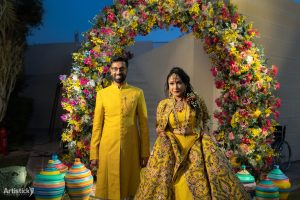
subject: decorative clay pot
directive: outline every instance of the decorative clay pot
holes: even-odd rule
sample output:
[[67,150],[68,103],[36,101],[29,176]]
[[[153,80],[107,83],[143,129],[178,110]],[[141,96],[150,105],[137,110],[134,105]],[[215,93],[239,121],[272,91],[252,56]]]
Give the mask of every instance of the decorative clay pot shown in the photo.
[[92,190],[93,182],[93,176],[91,175],[91,171],[84,166],[81,162],[79,158],[76,158],[74,163],[73,165],[68,171],[65,176],[66,186],[68,194],[72,200],[73,199],[88,200],[90,194]]
[[242,170],[238,171],[236,174],[236,175],[244,186],[247,192],[253,197],[255,195],[255,191],[256,185],[255,178],[246,170],[246,166],[244,165],[241,166]]
[[280,200],[287,200],[288,198],[291,186],[291,184],[288,177],[280,170],[278,165],[275,165],[273,170],[268,173],[268,178],[279,188]]
[[34,189],[34,193],[36,200],[60,200],[64,194],[65,186],[64,176],[55,168],[53,160],[49,160],[46,168],[38,174],[35,177],[33,184]]
[[260,181],[258,185],[256,186],[256,190],[255,194],[256,200],[279,200],[279,195],[278,188],[270,179],[266,177],[264,180]]
[[66,173],[68,169],[68,167],[61,162],[58,158],[58,155],[57,154],[53,154],[52,157],[52,159],[54,162],[55,167],[65,176]]

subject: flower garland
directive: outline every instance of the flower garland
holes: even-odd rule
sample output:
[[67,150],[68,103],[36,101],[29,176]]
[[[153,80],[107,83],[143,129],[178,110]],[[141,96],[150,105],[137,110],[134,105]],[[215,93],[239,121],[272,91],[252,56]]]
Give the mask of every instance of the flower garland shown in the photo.
[[146,35],[155,28],[166,29],[170,26],[178,27],[183,32],[193,32],[194,36],[202,40],[204,48],[211,60],[213,66],[211,72],[215,79],[216,88],[221,89],[221,95],[216,99],[216,103],[220,109],[214,113],[214,117],[218,120],[219,128],[215,131],[216,137],[227,156],[237,168],[239,163],[245,163],[258,172],[270,166],[274,152],[270,145],[273,128],[277,123],[271,118],[278,117],[277,109],[280,105],[280,100],[273,95],[273,91],[279,88],[279,84],[275,78],[278,70],[276,66],[268,66],[262,48],[255,44],[254,40],[258,37],[258,32],[253,28],[251,23],[246,23],[246,18],[237,12],[236,7],[221,0],[210,1],[206,0],[119,0],[115,5],[105,8],[94,20],[94,26],[84,34],[85,38],[81,48],[73,56],[74,61],[70,76],[60,76],[63,86],[63,93],[62,106],[66,112],[61,118],[68,124],[62,134],[62,141],[69,147],[69,153],[64,159],[71,160],[75,157],[81,157],[84,163],[88,163],[89,143],[91,137],[92,123],[96,92],[109,85],[108,66],[113,55],[125,55],[125,48],[134,44],[134,38],[138,35]]

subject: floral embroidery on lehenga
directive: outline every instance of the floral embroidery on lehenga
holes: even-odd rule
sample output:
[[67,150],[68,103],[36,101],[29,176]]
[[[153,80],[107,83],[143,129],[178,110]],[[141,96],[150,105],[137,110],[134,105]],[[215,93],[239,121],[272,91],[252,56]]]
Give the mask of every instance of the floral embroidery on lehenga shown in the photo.
[[[151,200],[149,199],[170,200],[174,199],[173,183],[179,176],[184,175],[190,192],[192,193],[193,199],[206,200],[246,200],[250,198],[237,178],[231,168],[225,156],[210,138],[210,136],[205,134],[201,137],[200,133],[196,133],[195,139],[186,153],[181,152],[181,150],[174,134],[168,131],[164,136],[158,136],[155,143],[146,168],[144,168],[141,174],[141,181],[135,199],[140,200]],[[169,120],[169,116],[172,110],[173,103],[171,99],[165,99],[159,103],[157,111],[157,127],[162,130],[165,130]],[[207,120],[207,112],[204,108],[200,117],[202,121],[201,126],[199,122],[194,124],[193,130],[202,130],[205,125],[204,119]]]

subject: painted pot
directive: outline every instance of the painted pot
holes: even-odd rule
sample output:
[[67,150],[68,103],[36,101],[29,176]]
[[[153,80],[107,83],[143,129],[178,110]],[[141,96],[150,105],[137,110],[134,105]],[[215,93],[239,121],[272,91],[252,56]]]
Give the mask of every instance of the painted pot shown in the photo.
[[255,194],[256,185],[255,178],[246,170],[246,166],[244,165],[241,166],[242,169],[236,173],[236,175],[244,186],[247,192],[253,197]]
[[288,198],[291,186],[291,184],[288,177],[280,170],[278,165],[275,165],[273,170],[268,173],[268,178],[279,188],[280,200],[287,200]]
[[93,176],[91,175],[91,171],[84,166],[81,162],[79,158],[76,158],[74,163],[70,169],[68,171],[65,176],[66,187],[68,195],[72,199],[88,200],[91,192],[92,191],[93,181]]
[[58,158],[58,155],[57,154],[53,154],[52,157],[52,159],[54,162],[55,167],[65,176],[66,173],[68,169],[68,167],[61,162]]
[[46,168],[43,170],[38,174],[36,174],[33,184],[34,190],[35,199],[38,200],[60,200],[64,194],[65,186],[64,176],[55,168],[54,162],[53,160],[49,160]]
[[266,177],[264,180],[260,181],[258,185],[256,187],[255,196],[256,200],[279,200],[279,193],[278,188],[270,179]]

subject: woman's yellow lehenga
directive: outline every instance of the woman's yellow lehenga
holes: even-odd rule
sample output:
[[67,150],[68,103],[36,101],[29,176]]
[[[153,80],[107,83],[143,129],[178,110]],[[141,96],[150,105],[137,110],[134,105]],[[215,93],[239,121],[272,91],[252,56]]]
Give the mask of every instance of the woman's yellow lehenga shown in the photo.
[[[178,123],[183,124],[187,114],[189,115],[189,124],[195,131],[196,121],[195,112],[191,110],[188,106],[180,112],[175,113],[177,116],[177,121],[172,108],[168,108],[168,102],[164,103],[160,103],[160,108],[164,107],[162,111],[158,109],[158,113],[163,115],[168,114],[167,121],[165,128],[165,136],[159,136],[154,145],[153,150],[149,159],[147,167],[142,170],[141,177],[141,181],[135,199],[145,200],[149,199],[174,200],[188,200],[192,199],[207,200],[242,200],[250,198],[237,178],[231,168],[225,156],[215,144],[208,135],[205,134],[201,137],[198,133],[188,135],[178,134],[174,134],[174,129],[178,128]],[[157,119],[162,119],[158,115]]]

